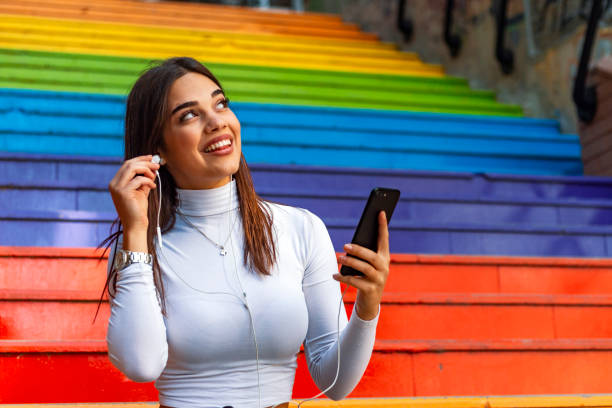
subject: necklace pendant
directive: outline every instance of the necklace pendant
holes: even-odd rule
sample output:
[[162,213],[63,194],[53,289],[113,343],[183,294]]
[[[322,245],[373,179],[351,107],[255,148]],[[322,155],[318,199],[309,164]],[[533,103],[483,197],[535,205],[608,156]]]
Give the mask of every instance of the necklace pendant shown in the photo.
[[222,247],[221,246],[220,254],[221,256],[225,256],[227,254],[227,250],[226,250]]

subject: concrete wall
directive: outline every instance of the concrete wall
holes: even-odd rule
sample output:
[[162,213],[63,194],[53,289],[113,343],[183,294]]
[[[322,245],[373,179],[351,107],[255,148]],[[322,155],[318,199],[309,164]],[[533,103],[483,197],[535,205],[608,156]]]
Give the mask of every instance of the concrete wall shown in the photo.
[[[358,23],[364,31],[377,33],[383,41],[394,42],[403,50],[417,52],[425,62],[443,65],[449,75],[468,78],[473,88],[495,90],[501,102],[520,104],[524,109],[527,116],[559,119],[563,132],[576,133],[577,121],[571,95],[585,24],[579,25],[569,33],[557,37],[554,43],[537,57],[529,57],[527,50],[522,0],[510,0],[508,17],[518,17],[508,28],[506,35],[506,45],[514,51],[515,69],[511,75],[503,75],[494,55],[496,25],[489,0],[457,0],[454,15],[454,31],[462,37],[463,45],[458,58],[451,58],[443,38],[444,0],[408,0],[406,15],[411,16],[414,24],[414,34],[411,41],[406,42],[396,27],[398,0],[311,0],[311,7],[317,5],[320,11],[332,11],[338,8],[345,21]],[[609,54],[612,48],[609,36],[602,39],[600,35],[592,61]]]

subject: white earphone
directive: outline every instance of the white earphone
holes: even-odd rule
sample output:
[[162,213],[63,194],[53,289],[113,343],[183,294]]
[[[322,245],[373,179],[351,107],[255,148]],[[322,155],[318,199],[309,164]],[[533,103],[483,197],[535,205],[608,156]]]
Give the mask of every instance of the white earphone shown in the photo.
[[[231,234],[230,209],[232,193],[232,182],[233,176],[230,176],[230,183],[228,207],[228,233],[232,249],[232,256],[234,263],[234,270],[242,292],[242,298],[233,293],[219,292],[205,292],[198,289],[194,288],[182,279],[179,274],[174,273],[186,284],[193,289],[203,293],[212,294],[217,294],[222,293],[238,297],[244,304],[249,314],[256,350],[257,371],[258,385],[258,407],[261,408],[261,390],[259,366],[259,354],[258,345],[256,337],[254,320],[248,303],[247,296],[239,276],[237,269],[236,258],[233,254],[235,253]],[[338,378],[340,365],[340,347],[339,334],[340,314],[342,310],[343,299],[348,287],[348,284],[341,297],[338,313],[337,326],[337,370],[334,380],[330,386],[320,393],[313,397],[302,401],[298,404],[298,408],[305,402],[315,399],[322,395],[334,386]],[[160,248],[163,248],[161,230],[159,221],[161,208],[162,198],[161,177],[156,169],[156,174],[159,181],[159,202],[157,220],[157,237]],[[165,160],[155,153],[151,161],[161,165],[165,165]],[[274,408],[286,402],[283,402],[274,406]],[[163,252],[160,251],[164,259]]]
[[[159,192],[158,190],[159,197],[159,201],[157,219],[157,226],[156,228],[158,241],[161,249],[163,247],[163,243],[160,225],[160,215],[162,199],[162,191],[161,178],[157,169],[156,174],[158,178],[159,182]],[[151,161],[158,164],[163,165],[165,164],[165,160],[159,156],[160,155],[155,154]]]

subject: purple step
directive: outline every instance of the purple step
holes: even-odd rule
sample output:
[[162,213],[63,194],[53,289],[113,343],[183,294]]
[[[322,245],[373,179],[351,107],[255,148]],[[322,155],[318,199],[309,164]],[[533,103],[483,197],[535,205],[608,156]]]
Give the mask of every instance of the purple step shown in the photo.
[[[395,220],[419,220],[425,222],[453,222],[460,219],[465,223],[552,225],[559,224],[577,226],[600,225],[612,225],[612,200],[600,200],[524,199],[520,196],[486,197],[471,197],[460,192],[453,195],[415,191],[402,194],[393,218]],[[50,182],[39,183],[32,181],[13,184],[0,184],[0,209],[9,210],[13,209],[42,211],[47,210],[75,210],[92,212],[115,213],[115,208],[108,189],[87,187],[77,182]],[[360,191],[338,190],[334,191],[317,189],[313,186],[309,188],[296,184],[281,189],[269,186],[267,181],[263,187],[257,186],[258,194],[266,199],[289,205],[307,208],[323,217],[334,218],[340,214],[347,218],[358,218],[365,204],[368,192],[366,188]],[[265,178],[273,178],[271,173]]]
[[[548,226],[497,224],[437,223],[397,220],[393,219],[390,225],[391,252],[400,253],[469,254],[492,255],[543,256],[608,257],[612,252],[612,227],[589,226],[585,227],[566,226],[562,225]],[[111,213],[100,213],[77,211],[46,211],[0,210],[0,246],[33,246],[88,247],[97,246],[100,241],[108,235],[110,224],[115,215]],[[332,218],[322,217],[328,229],[336,250],[340,252],[343,244],[351,240],[358,218]]]
[[[398,252],[540,256],[608,256],[608,236],[612,234],[612,183],[608,178],[564,177],[534,177],[465,173],[451,173],[387,170],[366,170],[305,166],[288,166],[252,164],[251,168],[256,189],[264,198],[309,209],[325,220],[337,251],[350,239],[370,189],[379,186],[400,188],[402,195],[391,224],[392,251]],[[1,230],[0,245],[51,246],[96,246],[107,235],[110,223],[116,216],[107,186],[121,162],[121,158],[75,157],[2,153],[0,157],[0,222]]]
[[[606,200],[612,196],[612,179],[603,177],[567,176],[535,176],[481,173],[367,169],[297,165],[249,164],[256,188],[271,187],[280,190],[291,189],[297,186],[306,190],[335,192],[339,191],[368,192],[372,187],[380,185],[394,186],[402,191],[402,195],[460,195],[467,198],[483,198],[520,197],[521,199]],[[105,190],[123,160],[119,157],[51,155],[0,152],[0,184],[20,186],[33,181],[40,185],[59,186],[63,183],[67,186],[80,186],[94,189]]]

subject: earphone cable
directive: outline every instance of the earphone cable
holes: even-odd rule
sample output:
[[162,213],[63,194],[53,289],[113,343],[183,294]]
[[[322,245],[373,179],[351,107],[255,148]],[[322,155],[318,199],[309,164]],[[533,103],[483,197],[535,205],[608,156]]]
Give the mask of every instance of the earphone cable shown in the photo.
[[162,200],[162,189],[161,178],[158,170],[156,170],[156,174],[158,178],[159,182],[159,189],[158,191],[159,201],[157,217],[157,229],[156,227],[158,241],[160,245],[160,248],[163,248],[163,244],[161,231],[160,222],[160,216]]
[[[240,286],[244,297],[243,301],[248,312],[251,324],[252,331],[256,349],[256,364],[258,387],[258,408],[261,408],[261,385],[260,381],[259,358],[258,345],[257,341],[255,328],[254,324],[254,320],[252,316],[250,308],[246,299],[246,292],[245,292],[240,279],[236,262],[236,254],[231,237],[230,221],[229,218],[231,215],[229,211],[229,204],[228,206],[228,237],[230,240],[230,244],[232,248],[232,257],[234,264],[235,269],[234,270]],[[229,202],[231,202],[232,180],[232,176],[230,176],[230,198]],[[237,214],[234,223],[238,217]]]
[[[232,250],[233,260],[235,269],[235,273],[242,291],[243,298],[240,297],[233,293],[225,292],[208,292],[195,288],[185,281],[180,274],[174,274],[189,287],[199,292],[207,294],[227,294],[239,298],[246,308],[249,314],[250,321],[256,349],[256,361],[258,385],[258,407],[261,408],[261,388],[259,362],[259,353],[253,316],[246,300],[246,295],[239,276],[236,262],[235,251],[231,237],[231,231],[235,224],[238,214],[234,220],[234,223],[230,223],[231,212],[232,178],[230,175],[230,187],[229,191],[230,197],[228,201],[228,236]],[[308,399],[299,402],[298,408],[304,403],[315,399],[322,395],[330,389],[336,384],[339,375],[340,363],[340,332],[339,327],[344,295],[348,289],[348,284],[341,297],[339,307],[337,321],[337,370],[334,380],[330,386],[317,395]],[[157,218],[157,237],[160,245],[160,249],[163,248],[160,224],[159,223],[162,199],[161,194],[161,178],[158,171],[156,172],[159,182],[159,202]],[[162,250],[160,252],[169,267],[171,267]],[[284,402],[274,406],[274,408],[284,403]],[[185,220],[185,217],[181,217]]]

